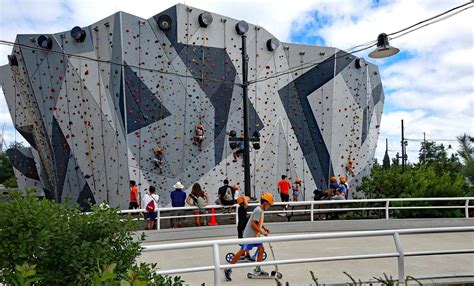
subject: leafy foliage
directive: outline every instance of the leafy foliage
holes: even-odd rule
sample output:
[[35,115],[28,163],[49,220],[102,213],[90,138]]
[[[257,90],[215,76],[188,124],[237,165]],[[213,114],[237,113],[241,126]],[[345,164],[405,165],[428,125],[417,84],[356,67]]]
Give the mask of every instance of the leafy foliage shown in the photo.
[[467,177],[472,185],[474,184],[474,145],[473,147],[474,142],[474,138],[466,134],[457,137],[460,148],[458,154],[461,159],[463,163],[462,170],[463,174]]
[[[9,201],[0,203],[0,283],[7,283],[15,285],[14,278],[22,275],[17,265],[31,265],[36,272],[34,278],[40,280],[34,285],[89,285],[117,278],[121,280],[131,275],[137,279],[129,279],[129,285],[182,285],[178,283],[168,283],[170,278],[158,276],[153,276],[151,265],[143,264],[135,265],[135,259],[140,253],[141,247],[139,242],[133,240],[131,233],[136,227],[136,222],[129,220],[121,220],[115,209],[111,209],[102,205],[92,207],[93,212],[88,214],[82,213],[77,208],[73,208],[47,200],[39,200],[32,195],[22,196],[18,193],[11,193]],[[138,284],[134,283],[140,276],[144,279],[153,278],[166,284]],[[106,283],[102,285],[115,285]]]
[[[456,197],[465,196],[468,191],[468,187],[464,180],[464,176],[460,173],[461,165],[457,157],[448,158],[447,153],[443,145],[439,145],[433,142],[428,142],[422,144],[420,152],[420,163],[415,165],[407,165],[405,171],[402,171],[401,167],[395,159],[389,168],[374,164],[371,173],[370,177],[363,177],[361,186],[357,189],[363,192],[367,198],[408,198],[431,197]],[[458,216],[461,214],[459,210],[446,210],[406,210],[392,212],[397,217],[416,217],[420,216],[427,217]],[[427,202],[405,202],[401,203],[394,203],[393,206],[419,206],[428,205]],[[429,204],[449,205],[451,203],[441,202],[430,202]],[[460,202],[453,202],[454,206]]]
[[13,169],[8,157],[5,153],[0,152],[0,184],[2,184],[7,180],[11,178],[14,178],[14,174]]

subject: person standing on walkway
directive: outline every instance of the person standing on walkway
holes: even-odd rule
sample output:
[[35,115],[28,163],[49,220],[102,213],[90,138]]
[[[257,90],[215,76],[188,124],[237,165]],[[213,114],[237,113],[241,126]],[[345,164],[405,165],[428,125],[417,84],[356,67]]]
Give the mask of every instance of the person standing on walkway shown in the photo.
[[133,180],[131,180],[130,183],[130,194],[129,209],[138,209],[139,207],[139,198],[138,187],[136,186],[136,182]]
[[282,175],[281,178],[281,179],[278,183],[278,192],[280,195],[282,203],[283,202],[288,202],[289,200],[289,189],[291,186],[291,185],[290,181],[286,179],[286,175]]
[[149,194],[145,195],[143,200],[142,207],[144,209],[146,209],[145,217],[146,223],[146,229],[149,230],[154,229],[157,223],[157,213],[156,211],[158,207],[159,197],[160,196],[156,194],[156,190],[154,186],[150,186],[149,189]]
[[[235,198],[234,200],[235,194],[235,190],[230,186],[229,185],[229,181],[230,180],[226,179],[223,181],[224,185],[219,188],[218,193],[218,197],[222,206],[226,206],[229,207],[235,204]],[[229,211],[230,213],[230,209],[226,210],[224,212]]]
[[298,198],[301,192],[301,179],[297,178],[296,178],[292,187],[292,192],[293,201],[298,201]]
[[[195,183],[192,188],[191,192],[188,196],[186,200],[186,203],[191,206],[194,206],[198,207],[198,210],[193,210],[193,214],[195,215],[194,220],[195,218],[195,226],[201,226],[201,216],[199,215],[205,214],[207,213],[205,209],[206,206],[208,205],[209,199],[207,192],[203,191],[199,183]],[[206,217],[203,217],[204,223],[205,226],[206,224]]]
[[[185,207],[186,193],[183,191],[184,187],[179,181],[173,186],[175,190],[171,192],[171,197],[172,207]],[[182,223],[183,219],[181,218],[173,218],[175,219],[171,219],[171,224],[173,228],[178,227],[183,227]],[[182,210],[177,210],[172,212],[172,216],[180,216],[184,215],[184,211]]]

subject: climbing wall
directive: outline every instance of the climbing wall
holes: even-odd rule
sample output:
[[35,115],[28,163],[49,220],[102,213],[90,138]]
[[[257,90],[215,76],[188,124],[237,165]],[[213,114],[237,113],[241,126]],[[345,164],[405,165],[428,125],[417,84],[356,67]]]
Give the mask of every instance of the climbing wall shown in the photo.
[[[242,157],[234,163],[229,141],[229,131],[235,130],[238,137],[243,130],[242,72],[241,39],[235,28],[238,20],[212,13],[207,14],[205,23],[198,19],[209,12],[178,4],[146,20],[123,12],[119,12],[87,27],[80,28],[80,35],[68,31],[45,35],[18,35],[8,65],[1,67],[0,79],[15,126],[19,132],[31,145],[31,149],[10,152],[21,187],[34,187],[47,197],[62,202],[78,203],[86,210],[88,202],[105,202],[124,209],[128,204],[129,180],[136,180],[142,197],[151,185],[156,186],[163,205],[168,205],[173,184],[180,180],[188,191],[194,182],[199,182],[214,200],[223,179],[229,178],[232,184],[239,182],[243,186]],[[260,149],[250,149],[252,195],[268,192],[276,193],[278,179],[285,173],[291,180],[301,178],[304,190],[303,199],[310,199],[314,188],[326,188],[330,176],[347,176],[353,196],[362,177],[368,173],[375,151],[383,106],[384,96],[377,67],[336,48],[281,43],[262,27],[249,24],[247,39],[249,90],[249,119],[250,135],[257,129],[261,135]],[[194,142],[195,128],[201,122],[206,138],[200,147]],[[164,148],[161,170],[154,164],[154,147]],[[277,45],[270,49],[266,42],[271,39]],[[168,26],[157,25],[165,18]]]

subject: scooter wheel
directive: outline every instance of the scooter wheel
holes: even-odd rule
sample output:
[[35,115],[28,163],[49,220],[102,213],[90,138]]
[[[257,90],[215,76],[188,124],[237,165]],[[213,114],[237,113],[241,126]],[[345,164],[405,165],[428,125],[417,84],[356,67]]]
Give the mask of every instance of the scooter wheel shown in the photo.
[[234,253],[227,253],[225,259],[226,257],[226,261],[230,263],[234,257]]
[[262,258],[262,261],[265,261],[267,257],[267,253],[264,251]]
[[274,277],[276,276],[276,271],[271,271],[271,276]]
[[276,276],[278,279],[282,279],[283,275],[279,272],[277,272]]
[[253,279],[253,277],[252,273],[247,273],[247,277],[251,279],[252,277]]

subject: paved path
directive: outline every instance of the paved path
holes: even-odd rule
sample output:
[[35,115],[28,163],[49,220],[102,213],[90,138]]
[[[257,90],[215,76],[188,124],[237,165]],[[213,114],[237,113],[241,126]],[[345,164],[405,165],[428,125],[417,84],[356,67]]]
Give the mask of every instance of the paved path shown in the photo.
[[[332,284],[350,282],[349,278],[343,274],[343,270],[347,272],[357,280],[367,281],[374,276],[380,277],[385,273],[397,278],[397,259],[393,258],[381,259],[360,260],[283,265],[279,267],[284,276],[282,281],[287,281],[292,285],[315,285],[309,271],[312,270],[320,283]],[[277,243],[272,243],[277,259],[287,259],[346,255],[369,254],[387,252],[396,252],[392,236],[384,237],[350,238]],[[474,275],[474,255],[469,253],[464,255],[452,255],[413,257],[405,258],[406,275],[418,277],[448,274],[469,274]],[[401,242],[405,251],[413,251],[461,249],[474,249],[474,232],[469,233],[452,233],[401,235]],[[161,269],[168,269],[212,265],[212,248],[197,249],[190,249],[145,253],[140,257],[139,261],[156,262]],[[233,269],[233,282],[225,282],[222,274],[222,285],[277,285],[274,280],[253,280],[246,278],[246,273],[252,269],[249,268]],[[203,272],[182,274],[183,279],[190,285],[199,285],[206,283],[205,285],[214,285],[213,278],[213,272]],[[237,250],[239,246],[222,246],[220,256],[223,262],[226,253]],[[174,240],[173,242],[203,241],[211,239],[188,239],[186,240]],[[265,271],[271,271],[274,267],[266,266]],[[473,276],[462,281],[474,281]],[[149,244],[159,244],[172,243],[169,241]],[[233,237],[221,237],[224,239]]]

